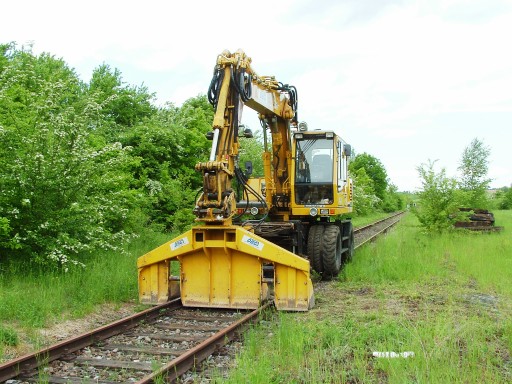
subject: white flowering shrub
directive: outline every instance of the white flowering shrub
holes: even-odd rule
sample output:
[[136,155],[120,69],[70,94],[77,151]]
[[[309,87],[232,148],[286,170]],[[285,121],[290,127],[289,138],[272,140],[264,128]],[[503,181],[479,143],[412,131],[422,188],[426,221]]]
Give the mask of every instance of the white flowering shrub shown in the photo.
[[373,180],[368,176],[364,168],[356,169],[352,174],[353,181],[353,201],[354,211],[357,215],[362,216],[368,215],[377,210],[377,207],[381,200],[376,196],[373,184]]
[[24,258],[44,265],[57,266],[65,270],[84,266],[85,254],[98,249],[110,249],[122,253],[123,243],[147,226],[166,231],[184,230],[192,223],[195,192],[202,184],[201,175],[194,170],[194,164],[207,158],[211,144],[203,135],[212,128],[213,111],[204,95],[188,100],[179,108],[171,104],[159,109],[152,106],[153,95],[148,93],[145,87],[132,87],[124,84],[119,71],[103,65],[96,69],[89,84],[83,83],[64,61],[45,54],[36,57],[29,50],[19,49],[13,44],[0,45],[0,252],[7,253],[10,258]]
[[128,152],[119,142],[107,143],[97,131],[106,124],[101,105],[94,99],[94,95],[85,92],[85,87],[70,68],[62,61],[45,54],[35,58],[30,52],[12,50],[8,52],[4,48],[4,56],[9,58],[0,69],[0,216],[0,246],[18,249],[17,254],[44,264],[58,265],[62,267],[83,266],[79,256],[98,248],[121,250],[121,244],[131,236],[125,231],[125,222],[129,221],[130,207],[138,205],[145,197],[128,189],[132,178],[127,166],[132,160]]

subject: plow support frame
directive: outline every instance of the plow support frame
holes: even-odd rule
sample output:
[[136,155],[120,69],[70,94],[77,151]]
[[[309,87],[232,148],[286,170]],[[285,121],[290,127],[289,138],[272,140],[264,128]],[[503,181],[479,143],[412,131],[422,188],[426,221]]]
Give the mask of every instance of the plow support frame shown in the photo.
[[[145,304],[160,304],[180,295],[183,306],[198,307],[251,309],[257,308],[270,297],[272,290],[275,305],[278,310],[297,311],[306,311],[314,306],[313,286],[310,277],[310,262],[270,242],[239,226],[201,226],[196,227],[151,251],[138,259],[139,285],[139,300]],[[273,265],[273,278],[264,277],[263,265]],[[174,261],[179,261],[179,275],[172,276],[171,267]]]

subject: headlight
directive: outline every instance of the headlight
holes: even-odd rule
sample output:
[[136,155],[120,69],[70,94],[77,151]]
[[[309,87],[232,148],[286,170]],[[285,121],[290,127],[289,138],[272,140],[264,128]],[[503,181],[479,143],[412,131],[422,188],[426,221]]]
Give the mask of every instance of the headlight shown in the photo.
[[258,208],[256,207],[251,207],[250,212],[253,216],[256,216],[258,213]]
[[310,213],[309,214],[314,217],[315,216],[319,213],[318,212],[317,208],[314,207],[310,209]]

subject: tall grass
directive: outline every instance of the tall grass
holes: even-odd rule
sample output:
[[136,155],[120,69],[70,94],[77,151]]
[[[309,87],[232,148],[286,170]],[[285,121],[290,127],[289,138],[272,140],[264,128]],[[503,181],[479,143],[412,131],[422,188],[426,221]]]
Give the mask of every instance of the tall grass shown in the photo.
[[11,264],[8,268],[3,270],[0,276],[0,322],[13,324],[24,327],[42,327],[56,319],[82,316],[92,311],[96,305],[109,302],[116,303],[137,299],[137,275],[136,260],[140,256],[156,246],[168,240],[170,236],[149,232],[129,244],[126,249],[127,254],[111,253],[100,253],[90,256],[86,262],[86,268],[67,272],[49,272],[23,264]]
[[[358,249],[351,264],[347,265],[339,281],[315,287],[317,306],[308,313],[276,313],[278,321],[254,327],[246,338],[246,346],[237,360],[237,367],[226,380],[218,378],[217,382],[296,383],[512,383],[512,270],[511,266],[512,248],[510,233],[512,226],[512,212],[495,212],[498,225],[506,226],[502,233],[479,233],[457,232],[436,236],[425,235],[413,216],[409,215],[388,235],[377,242]],[[391,358],[374,357],[372,352],[413,352],[414,356]]]

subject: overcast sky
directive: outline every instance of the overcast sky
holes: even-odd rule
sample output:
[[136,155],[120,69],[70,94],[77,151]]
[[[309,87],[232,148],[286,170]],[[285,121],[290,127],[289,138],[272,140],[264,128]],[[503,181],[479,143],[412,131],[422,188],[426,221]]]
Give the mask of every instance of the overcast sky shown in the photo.
[[[207,92],[217,55],[226,49],[233,51],[242,48],[253,60],[253,67],[259,75],[275,75],[278,81],[297,86],[299,98],[299,119],[307,121],[310,129],[333,129],[359,153],[366,152],[378,158],[384,165],[391,181],[401,190],[416,191],[421,185],[416,168],[429,160],[437,160],[438,168],[445,167],[448,175],[454,177],[463,151],[476,137],[491,149],[489,176],[494,187],[510,186],[512,182],[512,1],[488,0],[433,0],[415,1],[373,0],[264,0],[245,2],[239,0],[169,1],[96,1],[17,0],[4,3],[1,8],[0,43],[15,42],[20,46],[32,43],[34,53],[48,52],[65,61],[88,83],[94,68],[104,63],[119,69],[125,82],[132,85],[145,85],[156,94],[158,103],[171,102],[179,106],[184,100]],[[245,121],[255,129],[259,127],[253,112],[245,109]]]

